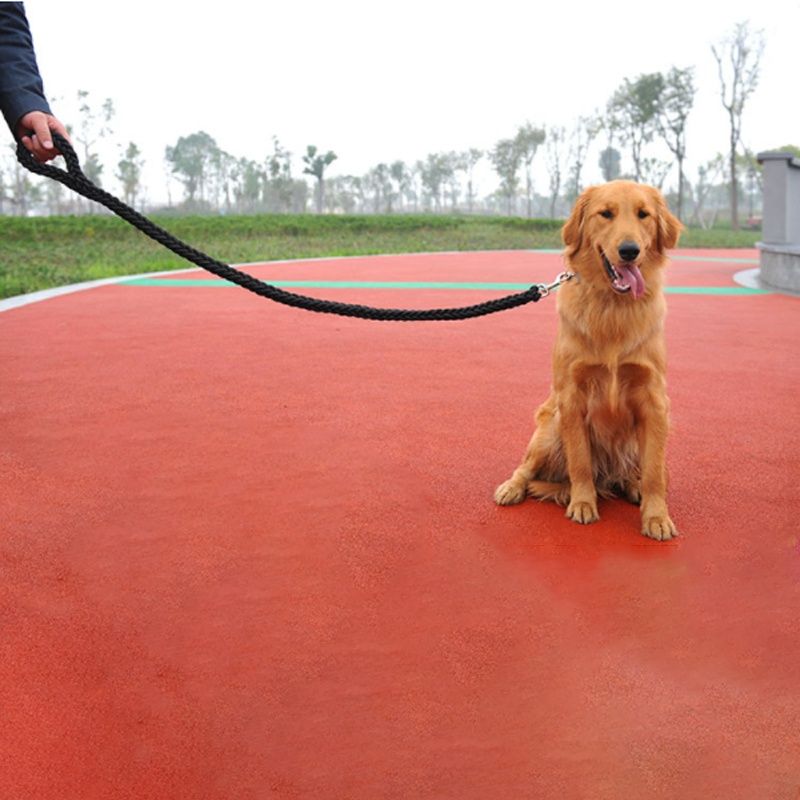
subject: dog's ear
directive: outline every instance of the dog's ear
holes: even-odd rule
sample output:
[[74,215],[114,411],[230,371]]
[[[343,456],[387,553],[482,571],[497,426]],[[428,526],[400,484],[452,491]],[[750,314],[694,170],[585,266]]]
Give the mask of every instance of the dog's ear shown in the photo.
[[573,257],[580,251],[582,244],[584,224],[587,210],[593,187],[589,187],[579,196],[570,216],[564,225],[561,233],[563,242],[567,249],[566,256]]
[[669,210],[662,194],[656,190],[653,190],[658,213],[657,249],[662,253],[669,249],[674,248],[678,241],[680,234],[683,229],[683,225]]

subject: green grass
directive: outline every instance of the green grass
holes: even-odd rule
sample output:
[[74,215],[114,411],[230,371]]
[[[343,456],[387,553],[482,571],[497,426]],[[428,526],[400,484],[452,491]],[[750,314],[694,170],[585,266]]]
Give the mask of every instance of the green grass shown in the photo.
[[[331,256],[434,251],[559,248],[561,220],[417,215],[365,216],[255,215],[219,217],[155,217],[156,222],[184,241],[226,263]],[[112,276],[183,268],[190,265],[113,216],[92,215],[75,217],[17,218],[0,216],[0,298],[62,285]],[[757,231],[703,230],[687,229],[680,244],[687,247],[752,247],[760,235]]]
[[762,237],[761,230],[744,230],[734,231],[730,228],[716,227],[706,230],[699,228],[686,228],[681,236],[679,246],[686,248],[752,248]]

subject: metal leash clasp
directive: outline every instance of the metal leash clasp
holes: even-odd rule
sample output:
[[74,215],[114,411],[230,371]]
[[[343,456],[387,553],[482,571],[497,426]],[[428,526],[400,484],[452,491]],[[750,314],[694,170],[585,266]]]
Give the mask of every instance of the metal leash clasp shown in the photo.
[[540,298],[548,297],[552,290],[556,289],[576,276],[575,273],[568,271],[562,271],[551,284],[538,284],[536,285],[539,292]]

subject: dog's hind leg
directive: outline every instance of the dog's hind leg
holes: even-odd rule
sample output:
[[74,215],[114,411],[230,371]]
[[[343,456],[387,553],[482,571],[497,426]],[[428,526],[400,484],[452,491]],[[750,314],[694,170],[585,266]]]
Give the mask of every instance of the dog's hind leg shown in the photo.
[[527,486],[527,496],[541,500],[548,500],[565,507],[569,504],[570,498],[570,486],[569,482],[552,482],[537,480],[530,480]]
[[509,505],[518,503],[525,499],[528,494],[528,485],[534,479],[549,460],[557,437],[551,404],[548,400],[537,412],[536,417],[537,427],[530,441],[522,462],[514,471],[510,478],[496,488],[494,495],[494,501],[499,505]]

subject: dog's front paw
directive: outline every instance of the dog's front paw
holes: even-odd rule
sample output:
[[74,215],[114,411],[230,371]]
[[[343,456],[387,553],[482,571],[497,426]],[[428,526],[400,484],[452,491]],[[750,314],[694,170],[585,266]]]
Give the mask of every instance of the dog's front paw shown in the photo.
[[643,519],[642,534],[647,537],[661,541],[667,541],[677,536],[678,534],[676,527],[667,514],[661,515],[653,515]]
[[526,498],[527,490],[527,482],[521,483],[513,478],[511,478],[497,487],[494,494],[494,499],[497,505],[510,505],[519,503]]
[[573,500],[569,505],[566,512],[566,516],[570,519],[581,524],[588,524],[599,520],[599,515],[595,501],[585,501]]

